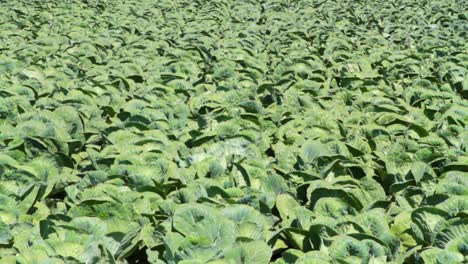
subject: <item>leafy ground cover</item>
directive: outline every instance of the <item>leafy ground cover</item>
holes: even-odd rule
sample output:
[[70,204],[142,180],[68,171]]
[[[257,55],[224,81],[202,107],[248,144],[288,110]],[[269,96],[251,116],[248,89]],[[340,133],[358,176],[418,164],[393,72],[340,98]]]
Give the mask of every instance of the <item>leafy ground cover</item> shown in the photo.
[[467,151],[468,83],[466,76],[468,62],[467,13],[463,1],[453,0],[340,0],[336,1],[316,0],[168,0],[60,1],[14,0],[0,1],[0,263],[274,263],[463,263],[468,253],[468,158]]

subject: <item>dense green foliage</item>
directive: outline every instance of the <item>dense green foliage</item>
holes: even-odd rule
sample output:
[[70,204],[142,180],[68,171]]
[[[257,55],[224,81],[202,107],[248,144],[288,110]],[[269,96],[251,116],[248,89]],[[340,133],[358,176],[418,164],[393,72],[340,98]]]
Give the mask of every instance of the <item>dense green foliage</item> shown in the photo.
[[213,0],[88,0],[14,0],[0,1],[0,263],[252,263],[463,263],[468,253],[468,145],[467,12],[462,0]]

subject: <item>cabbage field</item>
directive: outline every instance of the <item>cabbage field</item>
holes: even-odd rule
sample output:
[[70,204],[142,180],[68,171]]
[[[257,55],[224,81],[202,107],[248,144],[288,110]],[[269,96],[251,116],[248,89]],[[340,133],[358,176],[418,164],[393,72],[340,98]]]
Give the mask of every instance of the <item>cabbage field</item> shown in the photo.
[[449,264],[468,263],[468,8],[463,0],[49,0],[0,0],[0,264],[43,264],[76,263],[285,264],[382,264]]

